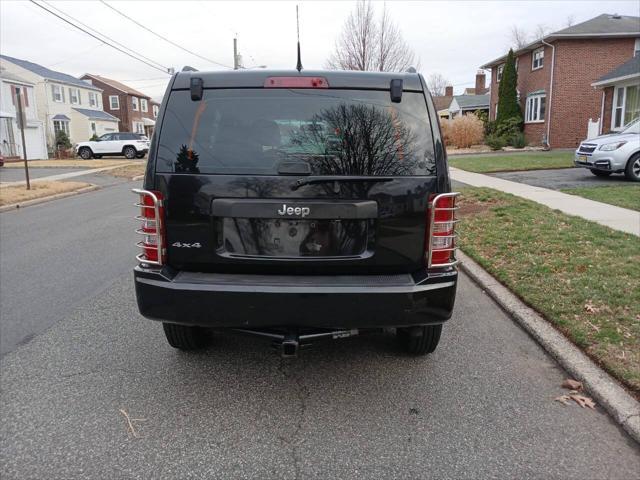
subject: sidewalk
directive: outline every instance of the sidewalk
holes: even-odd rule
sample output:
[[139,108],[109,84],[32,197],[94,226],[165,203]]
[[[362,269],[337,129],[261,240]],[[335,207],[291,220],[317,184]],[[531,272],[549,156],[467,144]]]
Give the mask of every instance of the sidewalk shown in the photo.
[[451,179],[475,187],[488,187],[539,203],[567,214],[580,217],[620,231],[640,236],[640,213],[632,210],[622,208],[545,188],[537,187],[476,173],[469,172],[450,167]]
[[[98,168],[94,168],[59,174],[35,178],[31,179],[31,182],[50,181],[66,180],[66,179],[78,177],[101,172],[104,172],[130,165],[136,165],[132,162],[130,163],[124,163],[120,165]],[[26,183],[25,179],[20,181],[6,182],[1,183],[3,187],[8,186],[24,185]]]

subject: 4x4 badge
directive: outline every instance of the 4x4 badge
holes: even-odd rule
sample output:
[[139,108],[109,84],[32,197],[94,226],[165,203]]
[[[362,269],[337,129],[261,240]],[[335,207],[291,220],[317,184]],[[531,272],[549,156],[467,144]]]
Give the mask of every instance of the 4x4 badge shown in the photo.
[[175,242],[170,246],[174,247],[181,248],[201,248],[201,246],[200,242],[190,243],[181,242],[177,241],[179,242]]
[[277,210],[277,213],[282,216],[287,215],[295,215],[303,217],[309,216],[310,212],[310,207],[293,207],[289,206],[288,208],[286,204],[283,204],[281,210]]

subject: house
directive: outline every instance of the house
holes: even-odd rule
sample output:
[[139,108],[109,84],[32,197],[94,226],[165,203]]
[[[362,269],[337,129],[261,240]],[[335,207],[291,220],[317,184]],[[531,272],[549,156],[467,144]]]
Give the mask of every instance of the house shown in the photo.
[[602,99],[600,117],[599,133],[601,134],[607,131],[617,131],[634,119],[640,117],[640,45],[637,44],[634,57],[601,77],[591,85],[601,90]]
[[54,152],[56,132],[61,130],[67,133],[72,143],[76,143],[87,140],[94,134],[100,135],[107,132],[117,130],[117,118],[102,112],[101,89],[90,85],[70,75],[52,70],[38,64],[0,54],[1,65],[8,72],[18,76],[34,85],[37,115],[39,120],[43,123],[49,152]]
[[99,87],[103,91],[102,96],[105,111],[119,119],[119,131],[124,132],[131,132],[144,134],[150,137],[152,135],[155,124],[154,111],[152,101],[150,97],[120,82],[101,76],[93,74],[84,74],[81,79],[92,85]]
[[[436,110],[440,119],[449,119],[455,116],[478,110],[483,110],[488,112],[489,106],[489,96],[486,94],[490,91],[486,86],[486,74],[482,71],[478,71],[476,75],[474,88],[466,88],[462,96],[453,96],[453,86],[449,86],[445,87],[445,96],[434,96],[433,99]],[[464,97],[454,103],[454,99]]]
[[435,108],[440,119],[449,119],[449,107],[453,98],[453,86],[446,86],[445,89],[445,95],[441,96],[432,96]]
[[25,121],[24,132],[27,159],[43,159],[48,157],[44,126],[42,121],[38,118],[34,84],[0,67],[0,155],[6,159],[24,159],[22,137],[19,127],[17,101],[16,92],[20,93]]
[[485,112],[488,116],[489,112],[490,96],[489,94],[482,95],[466,94],[462,95],[454,96],[448,109],[451,120],[452,119],[458,116],[481,111]]
[[[640,48],[640,17],[603,14],[584,22],[552,33],[514,52],[518,74],[518,95],[524,115],[524,131],[528,144],[547,144],[553,148],[575,148],[587,135],[590,121],[599,122],[598,131],[607,132],[615,122],[607,122],[606,117],[617,108],[629,118],[634,113],[635,91],[625,74],[615,80],[623,87],[625,92],[613,99],[613,91],[618,92],[606,77],[629,62]],[[495,120],[498,98],[498,87],[506,58],[504,55],[481,66],[492,71],[490,119]],[[614,107],[614,100],[621,103],[621,107]],[[607,108],[607,88],[610,96]],[[607,87],[601,92],[600,87]]]

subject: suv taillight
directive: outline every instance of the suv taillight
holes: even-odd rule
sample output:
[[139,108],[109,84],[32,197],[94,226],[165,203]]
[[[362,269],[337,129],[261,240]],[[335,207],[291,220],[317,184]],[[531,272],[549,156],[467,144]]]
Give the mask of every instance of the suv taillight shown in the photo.
[[455,256],[456,245],[455,225],[457,221],[455,214],[457,208],[455,205],[456,198],[460,193],[445,193],[430,196],[427,212],[427,226],[425,246],[425,257],[428,268],[434,268],[452,266],[457,263]]
[[142,223],[141,228],[136,229],[137,234],[142,235],[142,241],[138,242],[137,246],[142,249],[142,253],[136,256],[138,262],[155,265],[163,265],[166,253],[165,244],[163,197],[160,192],[137,189],[133,189],[133,192],[139,195],[140,201],[134,205],[141,209],[141,214],[135,218]]

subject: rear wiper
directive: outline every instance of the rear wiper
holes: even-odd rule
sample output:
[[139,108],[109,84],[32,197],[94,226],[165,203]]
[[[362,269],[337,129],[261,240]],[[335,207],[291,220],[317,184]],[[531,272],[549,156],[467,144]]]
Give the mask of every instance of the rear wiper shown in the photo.
[[394,180],[394,177],[369,177],[347,176],[324,176],[307,179],[298,179],[290,188],[294,191],[306,185],[334,182],[334,193],[340,193],[340,182],[351,182],[372,183],[389,182]]

